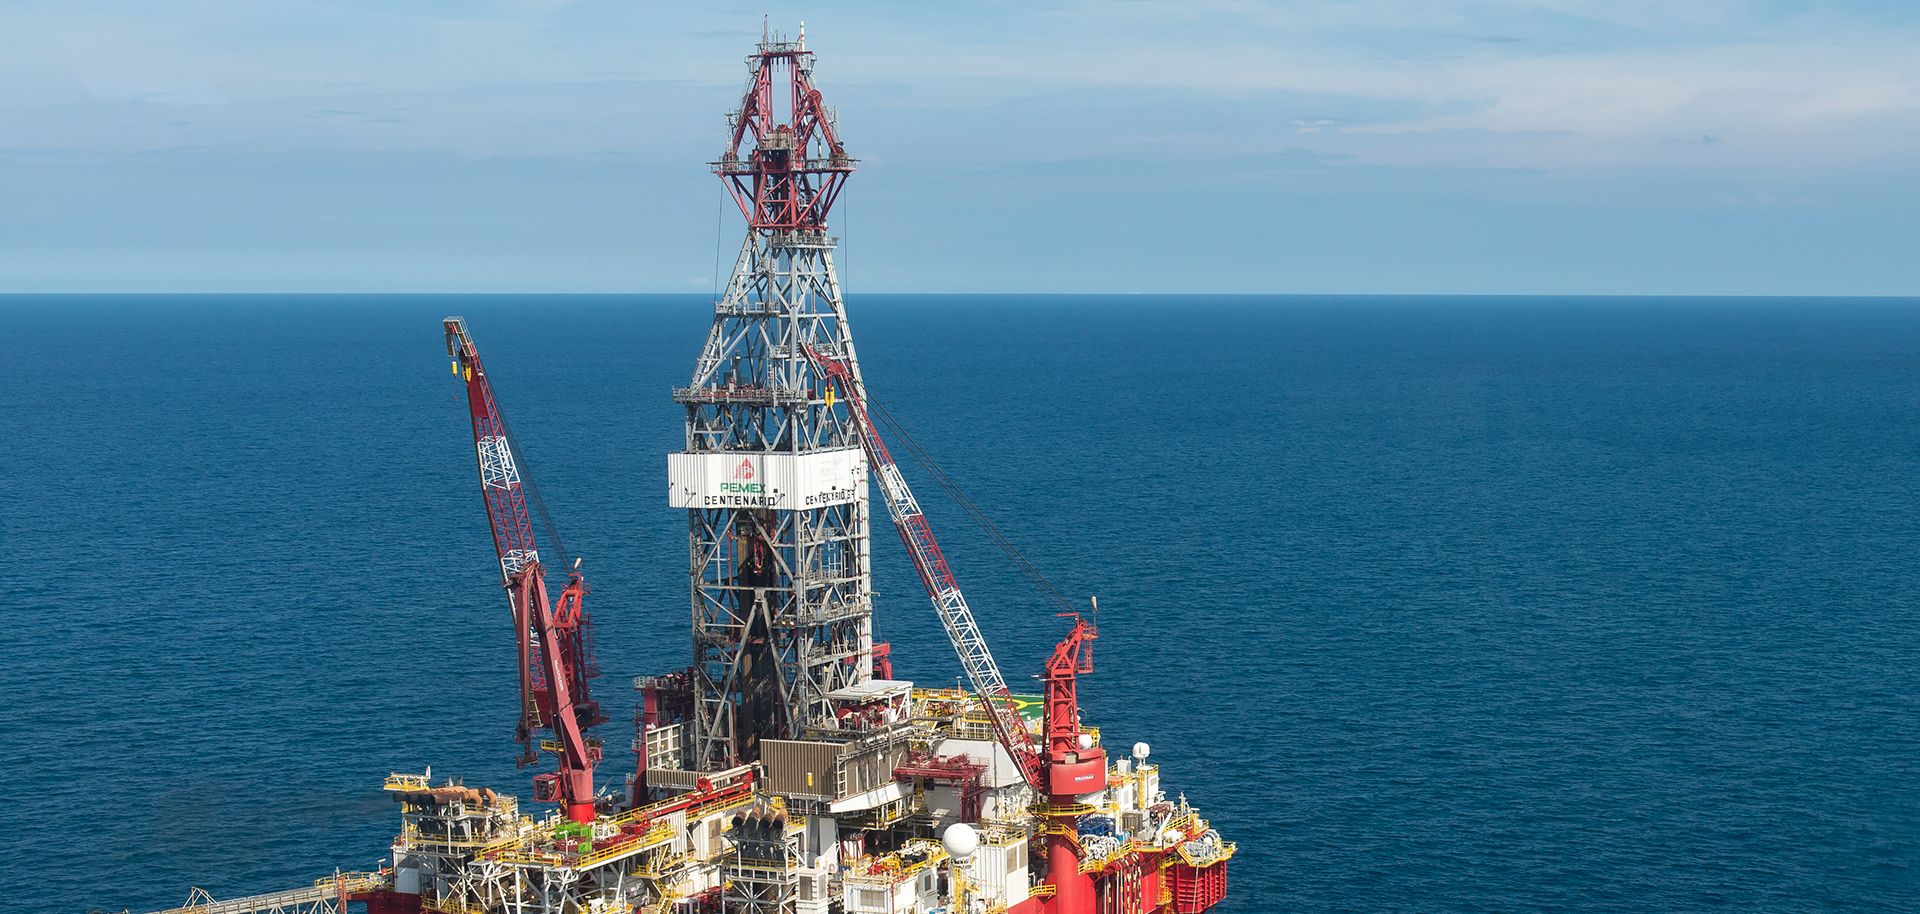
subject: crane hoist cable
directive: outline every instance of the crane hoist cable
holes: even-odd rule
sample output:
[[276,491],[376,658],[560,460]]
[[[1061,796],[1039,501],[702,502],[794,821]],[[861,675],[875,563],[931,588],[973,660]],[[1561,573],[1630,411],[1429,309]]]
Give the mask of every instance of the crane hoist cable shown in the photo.
[[[1005,679],[940,548],[930,524],[884,442],[882,433],[865,403],[865,391],[851,363],[806,345],[804,350],[825,377],[845,387],[845,401],[884,495],[889,513],[965,673],[972,692],[978,697],[998,740],[1021,771],[1023,779],[1036,790],[1046,790],[1046,758],[1012,701]],[[834,389],[829,387],[825,396],[833,399]]]
[[901,442],[909,454],[963,510],[974,523],[1034,586],[1037,590],[1061,612],[1070,613],[1077,611],[1072,601],[1067,598],[959,486],[956,482],[906,430],[902,424],[881,404],[869,398],[866,402],[891,439]]
[[526,469],[528,465],[504,412],[500,412],[498,419],[505,439],[515,465],[521,468],[520,484],[529,505],[533,508],[546,536],[546,540],[559,560],[555,567],[564,571],[574,567],[574,562],[565,547],[537,486]]
[[[538,487],[524,468],[528,466],[505,414],[501,411],[499,418],[502,433],[515,464],[522,469],[520,482],[527,502],[532,508],[558,561],[556,567],[564,574],[575,574],[579,572],[580,560],[568,551],[550,514]],[[593,643],[593,631],[591,625],[579,625],[577,629],[577,638],[582,642],[581,651],[585,675],[590,678],[599,677],[601,673]]]

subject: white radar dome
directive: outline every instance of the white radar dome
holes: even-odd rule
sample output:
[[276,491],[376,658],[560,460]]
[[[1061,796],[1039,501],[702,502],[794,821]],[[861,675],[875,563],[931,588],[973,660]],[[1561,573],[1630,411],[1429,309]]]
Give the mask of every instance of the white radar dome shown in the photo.
[[1092,748],[1093,744],[1093,738],[1091,734],[1085,733],[1080,733],[1077,738],[1077,744],[1080,749],[1085,750]]
[[975,829],[966,823],[956,823],[946,828],[942,835],[942,844],[949,855],[956,860],[963,861],[969,858],[977,851],[979,844],[979,836]]
[[1150,745],[1143,741],[1134,743],[1132,750],[1132,754],[1135,759],[1140,760],[1144,760],[1150,756]]

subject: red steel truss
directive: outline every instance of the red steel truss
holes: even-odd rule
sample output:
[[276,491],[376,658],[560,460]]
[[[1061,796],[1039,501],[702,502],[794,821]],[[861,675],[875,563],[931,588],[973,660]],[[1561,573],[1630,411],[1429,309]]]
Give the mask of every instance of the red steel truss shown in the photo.
[[829,211],[854,165],[836,134],[833,117],[811,79],[814,55],[804,48],[804,30],[795,42],[763,40],[748,58],[750,77],[740,106],[731,117],[730,142],[721,157],[711,164],[715,173],[724,179],[752,229],[771,232],[824,232]]

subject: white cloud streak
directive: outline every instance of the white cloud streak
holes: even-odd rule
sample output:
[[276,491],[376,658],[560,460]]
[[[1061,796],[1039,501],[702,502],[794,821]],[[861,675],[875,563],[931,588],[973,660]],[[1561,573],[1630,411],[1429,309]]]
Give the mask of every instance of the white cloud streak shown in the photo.
[[[874,141],[876,153],[903,156],[934,148],[966,148],[982,166],[1075,156],[1215,159],[1303,149],[1359,164],[1593,171],[1694,168],[1813,171],[1910,164],[1920,147],[1920,33],[1913,24],[1818,5],[1787,13],[1738,0],[1671,3],[1648,0],[1459,0],[1143,2],[887,9],[884,13],[824,4],[812,30],[829,94],[870,124],[909,117],[923,135]],[[383,5],[288,1],[259,7],[207,2],[112,10],[52,3],[12,5],[1,11],[0,150],[116,154],[185,149],[350,152],[438,151],[477,156],[701,155],[712,142],[756,23],[750,15],[682,14],[619,4],[503,3],[448,6],[437,16]],[[1236,112],[1236,121],[1198,121],[1195,110]]]

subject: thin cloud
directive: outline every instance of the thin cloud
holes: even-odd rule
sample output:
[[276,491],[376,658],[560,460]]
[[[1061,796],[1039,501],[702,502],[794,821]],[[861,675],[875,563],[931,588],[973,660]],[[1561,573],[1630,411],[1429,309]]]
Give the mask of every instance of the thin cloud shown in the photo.
[[[1245,0],[1147,0],[1121,5],[1083,3],[997,8],[992,16],[822,3],[809,38],[824,53],[818,78],[850,116],[850,135],[881,157],[962,142],[982,167],[1092,155],[1203,159],[1274,152],[1308,142],[1314,152],[1379,165],[1591,170],[1698,167],[1669,137],[1721,136],[1725,157],[1753,167],[1809,171],[1897,163],[1920,153],[1920,24],[1901,14],[1827,6],[1790,14],[1743,0],[1494,0],[1264,3]],[[466,155],[682,155],[667,131],[706,137],[738,89],[738,57],[758,31],[758,17],[537,2],[475,5],[437,16],[377,5],[358,9],[352,29],[341,27],[337,10],[306,0],[237,12],[213,2],[108,12],[46,2],[0,9],[0,33],[36,36],[0,60],[0,148],[118,152],[194,144],[230,149],[345,151],[441,150]],[[922,137],[860,136],[859,126],[925,115]],[[1196,116],[1231,105],[1240,113],[1229,127]],[[1049,109],[1057,98],[1084,110]]]

